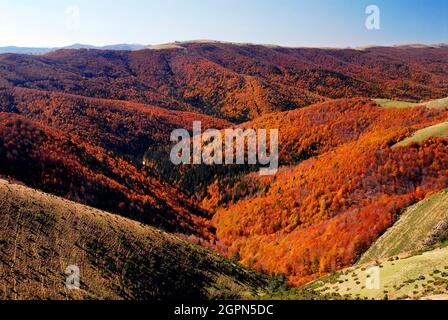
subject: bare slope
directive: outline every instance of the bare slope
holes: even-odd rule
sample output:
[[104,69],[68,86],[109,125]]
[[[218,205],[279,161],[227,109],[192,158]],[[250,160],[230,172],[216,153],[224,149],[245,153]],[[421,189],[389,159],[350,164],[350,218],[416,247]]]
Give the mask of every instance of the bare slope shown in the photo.
[[[256,275],[202,248],[182,240],[177,237],[127,219],[65,200],[21,186],[10,184],[0,179],[0,284],[0,299],[137,299],[214,298],[225,297],[240,298],[253,293],[251,288],[264,284]],[[78,265],[81,275],[81,290],[68,290],[65,285],[66,278],[65,271],[69,265]]]

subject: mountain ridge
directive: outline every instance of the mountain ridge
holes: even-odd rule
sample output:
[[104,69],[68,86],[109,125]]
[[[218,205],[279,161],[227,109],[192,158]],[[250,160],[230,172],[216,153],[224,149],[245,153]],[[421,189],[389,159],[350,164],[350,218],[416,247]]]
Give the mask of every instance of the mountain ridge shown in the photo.
[[[246,298],[257,295],[256,290],[261,289],[266,285],[266,278],[229,261],[218,255],[175,236],[137,222],[40,192],[20,185],[12,184],[0,179],[0,219],[2,226],[0,233],[0,298],[13,300],[48,299],[54,300],[69,299],[79,300],[92,299],[178,300]],[[80,288],[76,290],[66,288],[66,281],[69,275],[65,270],[71,266],[76,266],[80,272]]]
[[[393,146],[420,129],[446,121],[448,110],[441,99],[438,108],[427,107],[423,102],[448,96],[448,48],[376,48],[363,50],[341,49],[285,48],[203,42],[176,44],[182,49],[123,51],[99,50],[60,50],[40,56],[0,54],[0,174],[39,189],[178,234],[235,259],[256,270],[270,274],[285,274],[293,285],[300,285],[311,279],[351,265],[396,219],[401,209],[447,187],[447,141],[445,136],[431,136],[411,145],[397,148]],[[168,155],[158,151],[171,149],[170,131],[180,128],[190,130],[193,120],[202,120],[204,128],[272,128],[280,130],[280,167],[277,176],[260,178],[251,167],[204,167],[172,166]],[[411,108],[389,108],[381,106],[381,102],[399,99],[413,103]],[[370,97],[382,97],[387,100],[373,101]]]
[[305,48],[334,49],[341,49],[339,50],[351,49],[360,50],[376,48],[385,48],[389,47],[396,48],[439,48],[448,46],[448,43],[422,44],[417,43],[411,44],[384,45],[376,44],[361,45],[353,48],[324,46],[319,47],[311,46],[291,46],[276,44],[250,43],[251,42],[236,42],[204,39],[202,40],[190,40],[169,42],[151,45],[133,44],[121,43],[123,44],[113,44],[100,46],[87,44],[76,43],[71,45],[58,47],[37,47],[15,46],[0,46],[0,54],[8,53],[25,54],[44,54],[63,49],[71,49],[75,50],[80,49],[110,50],[123,51],[130,51],[159,48],[168,48],[166,49],[180,47],[184,44],[224,44],[245,46],[249,45],[256,46],[261,46],[273,48],[290,48],[294,49]]
[[137,51],[77,50],[60,50],[41,56],[32,56],[8,54],[0,56],[0,87],[15,86],[75,94],[95,98],[105,98],[130,101],[153,105],[172,110],[193,111],[239,123],[247,121],[269,113],[296,109],[315,103],[341,98],[382,97],[419,102],[448,96],[447,66],[448,62],[447,54],[448,48],[377,48],[360,51],[344,49],[280,48],[269,48],[261,46],[223,44],[219,43],[184,43],[181,50],[141,50]]
[[63,49],[71,49],[75,50],[82,49],[107,50],[126,51],[132,51],[139,50],[147,48],[147,45],[133,44],[117,44],[101,46],[97,46],[77,43],[72,45],[60,47],[30,47],[10,46],[6,46],[0,47],[0,54],[12,53],[15,54],[43,55],[52,52]]

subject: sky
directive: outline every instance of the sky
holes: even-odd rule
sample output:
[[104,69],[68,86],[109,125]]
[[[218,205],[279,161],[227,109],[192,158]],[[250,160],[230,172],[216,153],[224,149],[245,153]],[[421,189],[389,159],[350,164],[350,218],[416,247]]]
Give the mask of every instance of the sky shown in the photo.
[[[448,0],[18,0],[0,0],[0,46],[60,47],[77,43],[96,45],[105,45],[121,43],[158,44],[169,42],[205,39],[223,41],[294,46],[329,47],[353,47],[365,45],[388,45],[418,43],[431,44],[448,42]],[[373,4],[380,10],[377,16],[377,11],[366,13],[366,8]],[[366,28],[366,20],[371,18],[370,23],[370,28]]]

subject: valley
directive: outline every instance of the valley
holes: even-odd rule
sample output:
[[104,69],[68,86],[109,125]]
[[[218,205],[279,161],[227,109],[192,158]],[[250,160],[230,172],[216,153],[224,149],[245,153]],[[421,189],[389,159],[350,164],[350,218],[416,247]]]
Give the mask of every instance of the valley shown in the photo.
[[[360,50],[342,49],[293,48],[201,41],[130,51],[95,49],[63,49],[40,55],[0,54],[0,178],[0,213],[5,227],[1,231],[0,295],[7,299],[173,299],[190,295],[192,299],[327,298],[421,299],[446,293],[445,270],[446,211],[448,180],[448,104],[448,50],[447,46],[375,47]],[[194,122],[200,122],[203,129],[278,130],[278,172],[271,176],[259,176],[260,165],[248,164],[234,165],[174,164],[170,161],[171,133],[178,128],[194,135]],[[61,284],[65,267],[73,259],[85,273],[84,290],[68,293]],[[373,263],[382,266],[384,282],[375,294],[362,288],[364,269]]]
[[[257,295],[255,289],[266,286],[266,278],[207,250],[170,234],[137,222],[21,186],[0,180],[0,219],[2,227],[0,231],[0,298],[11,300],[50,299],[62,299],[89,300],[96,299],[173,300],[188,297],[192,300],[199,299],[234,299],[249,298]],[[65,285],[69,275],[65,271],[68,266],[76,266],[80,271],[80,290],[68,290]]]

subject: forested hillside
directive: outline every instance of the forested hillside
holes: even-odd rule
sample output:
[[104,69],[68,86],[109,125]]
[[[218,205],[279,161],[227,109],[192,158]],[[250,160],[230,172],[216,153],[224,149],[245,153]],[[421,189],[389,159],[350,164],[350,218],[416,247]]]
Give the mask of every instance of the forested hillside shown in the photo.
[[239,45],[220,43],[193,43],[178,43],[170,49],[159,50],[119,51],[85,50],[61,50],[40,56],[5,54],[0,56],[0,85],[4,87],[13,86],[62,92],[90,97],[132,101],[177,110],[196,111],[238,122],[242,122],[270,112],[289,110],[335,98],[365,97],[380,98],[398,98],[415,102],[448,96],[447,73],[447,47],[423,47],[371,48],[362,50],[336,49],[288,48],[251,45]]
[[[446,135],[448,83],[448,47],[380,47],[364,49],[321,49],[229,44],[214,42],[188,42],[157,48],[134,51],[88,50],[61,50],[40,56],[0,54],[0,176],[14,182],[168,231],[212,249],[261,272],[286,276],[292,285],[299,285],[317,277],[353,264],[397,219],[404,209],[432,194],[448,187],[448,140]],[[259,177],[257,165],[197,166],[171,164],[169,156],[172,145],[170,135],[173,130],[183,128],[191,131],[193,121],[201,121],[203,130],[210,128],[279,129],[279,171],[275,176]]]

